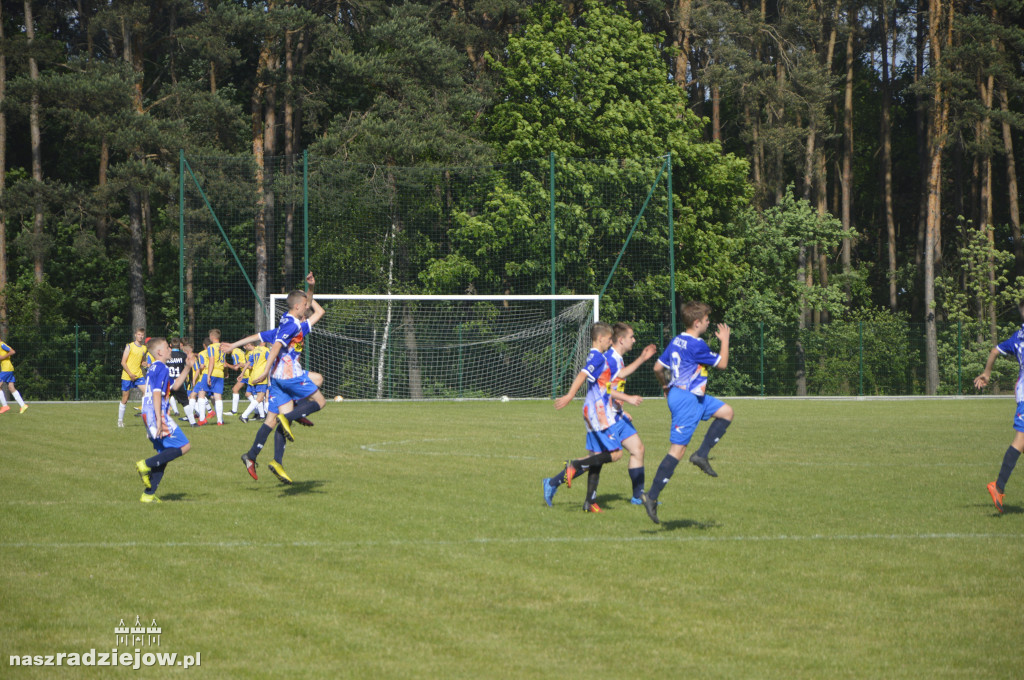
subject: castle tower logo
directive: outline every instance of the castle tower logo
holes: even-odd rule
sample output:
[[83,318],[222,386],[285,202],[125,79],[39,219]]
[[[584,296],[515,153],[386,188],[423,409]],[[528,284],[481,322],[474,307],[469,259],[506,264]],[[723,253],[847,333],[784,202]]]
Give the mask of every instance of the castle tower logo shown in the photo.
[[154,617],[149,627],[141,622],[141,617],[137,614],[135,624],[127,627],[122,618],[114,629],[115,637],[115,645],[119,647],[125,646],[130,647],[153,646],[160,646],[162,628],[158,626]]

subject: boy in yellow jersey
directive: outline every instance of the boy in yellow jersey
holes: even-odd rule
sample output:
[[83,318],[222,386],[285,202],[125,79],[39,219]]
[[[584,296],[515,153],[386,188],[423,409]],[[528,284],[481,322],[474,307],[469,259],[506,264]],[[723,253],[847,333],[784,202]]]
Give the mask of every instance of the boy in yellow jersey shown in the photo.
[[270,378],[268,374],[259,384],[254,380],[265,372],[270,351],[265,342],[260,342],[256,344],[249,343],[253,348],[250,354],[248,372],[249,386],[252,397],[252,401],[246,411],[238,417],[244,423],[248,422],[249,416],[256,409],[261,419],[266,418],[266,400],[269,390]]
[[185,408],[185,412],[191,425],[196,428],[199,418],[197,399],[203,375],[202,368],[205,355],[194,351],[191,341],[182,344],[188,354],[187,366],[188,378],[188,404]]
[[135,330],[133,342],[126,344],[122,354],[121,363],[122,368],[121,381],[121,387],[122,395],[119,408],[117,427],[124,428],[124,416],[128,399],[132,388],[142,389],[144,385],[144,377],[143,364],[147,351],[145,340],[145,329],[140,327]]
[[238,348],[233,349],[229,355],[225,357],[225,366],[240,373],[232,389],[232,406],[229,415],[237,415],[240,395],[247,384],[246,366],[248,347],[246,349]]
[[[223,390],[225,358],[221,348],[221,332],[217,329],[211,329],[209,333],[209,343],[205,351],[206,363],[204,367],[204,374],[206,379],[205,390],[212,398],[217,419],[217,425],[223,425],[223,409],[222,394]],[[205,414],[200,421],[200,425],[206,425],[207,418]],[[200,401],[201,411],[205,410],[202,395]]]
[[4,413],[10,410],[4,392],[5,385],[9,390],[12,397],[17,401],[20,406],[20,413],[24,413],[28,408],[15,386],[15,379],[13,367],[10,357],[16,353],[14,349],[1,340],[0,342],[0,413]]

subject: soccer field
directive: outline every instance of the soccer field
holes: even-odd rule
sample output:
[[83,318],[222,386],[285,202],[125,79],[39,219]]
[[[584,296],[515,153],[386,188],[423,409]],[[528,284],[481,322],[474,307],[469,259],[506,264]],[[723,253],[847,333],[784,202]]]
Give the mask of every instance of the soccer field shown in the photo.
[[[549,402],[330,403],[288,448],[284,466],[296,483],[283,487],[269,472],[270,450],[261,455],[260,482],[251,481],[239,460],[258,428],[229,418],[226,426],[186,429],[194,449],[169,467],[158,494],[164,503],[143,506],[134,461],[152,454],[139,419],[115,430],[116,404],[35,404],[25,413],[0,415],[0,676],[12,678],[90,677],[345,678],[934,678],[1018,678],[1024,676],[1024,469],[1008,485],[1006,513],[998,516],[984,487],[995,477],[1011,436],[1012,398],[932,401],[733,401],[737,420],[712,454],[717,480],[683,463],[661,497],[661,526],[652,525],[641,506],[631,506],[625,460],[605,467],[598,499],[605,514],[581,513],[586,479],[558,491],[552,509],[543,503],[541,480],[583,452],[579,402],[557,413]],[[11,658],[115,649],[199,657],[193,668],[11,668]],[[668,415],[663,399],[630,409],[647,448],[648,481],[667,449]],[[160,627],[159,643],[123,644],[113,629],[136,622]]]

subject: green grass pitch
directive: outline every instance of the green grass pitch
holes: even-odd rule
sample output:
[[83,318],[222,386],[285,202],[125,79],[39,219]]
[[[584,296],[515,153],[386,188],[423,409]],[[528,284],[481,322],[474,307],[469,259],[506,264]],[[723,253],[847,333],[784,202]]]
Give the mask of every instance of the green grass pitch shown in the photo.
[[[284,464],[296,483],[283,487],[268,471],[269,451],[261,455],[260,482],[251,481],[239,460],[258,428],[230,417],[226,426],[186,429],[194,450],[168,467],[157,505],[142,505],[134,461],[152,453],[138,418],[115,430],[116,404],[38,404],[0,416],[0,676],[7,678],[95,677],[328,678],[1018,678],[1024,676],[1024,468],[1008,485],[1006,513],[998,516],[984,488],[995,477],[1011,436],[1012,398],[932,401],[733,401],[737,419],[711,457],[720,478],[710,479],[684,461],[662,495],[661,526],[652,525],[642,507],[630,505],[625,461],[605,467],[599,495],[604,515],[581,513],[586,479],[557,492],[553,509],[543,504],[541,480],[581,453],[584,432],[577,403],[557,413],[549,402],[329,403],[312,429],[298,427]],[[134,624],[136,618],[161,627],[159,652],[201,655],[201,665],[190,669],[16,668],[9,657],[113,649],[118,621]],[[647,446],[648,480],[667,450],[668,416],[664,400],[650,400],[631,410]]]

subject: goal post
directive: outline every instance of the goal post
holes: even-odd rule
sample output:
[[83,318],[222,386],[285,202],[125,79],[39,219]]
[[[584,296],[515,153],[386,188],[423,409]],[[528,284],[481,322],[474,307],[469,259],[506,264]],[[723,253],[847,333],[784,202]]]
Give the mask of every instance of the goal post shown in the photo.
[[[590,348],[590,326],[599,319],[599,295],[372,295],[316,293],[316,300],[326,311],[303,344],[304,367],[324,375],[324,395],[363,399],[549,398],[567,389]],[[285,295],[270,295],[270,326],[275,327],[286,308]]]

